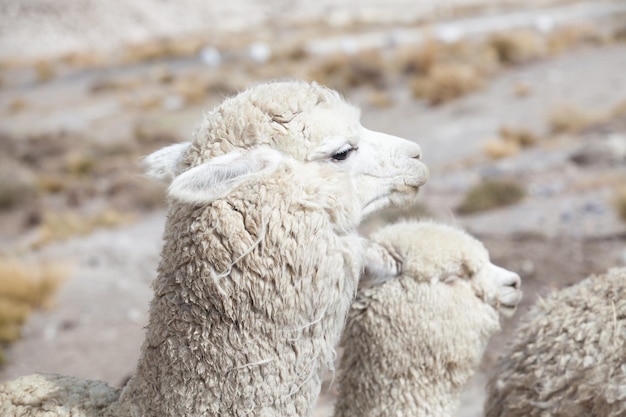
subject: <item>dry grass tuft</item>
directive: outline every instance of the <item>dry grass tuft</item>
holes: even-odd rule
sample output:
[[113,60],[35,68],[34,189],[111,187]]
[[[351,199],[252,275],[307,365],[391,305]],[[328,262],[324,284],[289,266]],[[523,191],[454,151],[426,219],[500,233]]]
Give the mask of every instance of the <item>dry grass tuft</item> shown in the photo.
[[407,74],[427,74],[438,60],[439,61],[442,54],[443,44],[429,37],[420,47],[416,49],[413,47],[401,47],[397,54],[397,60],[399,64],[401,72]]
[[36,75],[38,81],[43,82],[47,81],[51,79],[55,76],[55,72],[53,66],[51,62],[44,60],[42,60],[35,63],[35,67],[34,67]]
[[541,37],[538,33],[528,30],[514,30],[514,31],[498,33],[493,35],[489,38],[489,44],[494,50],[499,61],[506,65],[515,65],[525,63],[545,56],[545,48]]
[[517,128],[504,126],[499,129],[499,137],[488,141],[483,146],[483,148],[488,157],[492,159],[499,159],[513,156],[519,153],[520,149],[534,146],[540,139],[532,132],[525,128]]
[[487,180],[480,184],[469,190],[461,204],[457,207],[456,211],[460,214],[469,214],[515,204],[522,200],[526,194],[525,190],[521,185],[514,181],[508,180]]
[[20,97],[17,97],[10,101],[10,102],[7,109],[10,114],[15,114],[21,112],[27,108],[28,107],[28,103],[24,98]]
[[526,83],[518,82],[514,87],[513,91],[515,95],[515,96],[520,97],[520,98],[529,96],[532,92],[532,88],[527,84]]
[[21,205],[27,204],[31,204],[36,200],[37,194],[37,185],[35,175],[23,165],[13,159],[0,155],[0,211],[4,211],[14,209]]
[[369,104],[374,106],[380,108],[390,107],[393,103],[393,98],[390,92],[384,90],[376,89],[369,94],[368,99]]
[[212,86],[209,81],[196,76],[191,75],[189,76],[176,78],[172,83],[172,92],[182,98],[187,105],[201,103],[207,100]]
[[540,139],[532,132],[526,128],[521,128],[506,126],[501,127],[499,132],[500,136],[504,141],[508,142],[517,143],[521,147],[529,147],[535,145]]
[[562,104],[551,111],[548,122],[553,133],[577,133],[599,122],[601,117],[599,114],[586,111],[575,105],[571,104]]
[[548,35],[546,40],[547,48],[551,54],[556,54],[561,53],[580,45],[599,45],[608,43],[610,41],[609,37],[598,28],[588,24],[577,24],[579,25],[567,26],[558,29],[552,32]]
[[308,75],[312,79],[320,83],[346,93],[349,89],[366,85],[379,89],[383,89],[386,85],[386,78],[385,74],[388,72],[385,61],[379,51],[365,51],[354,55],[336,54],[326,58],[312,69]]
[[483,85],[483,79],[479,72],[472,66],[465,64],[435,64],[427,74],[414,77],[411,83],[411,88],[413,95],[417,98],[421,98],[426,99],[431,105],[437,105],[445,103],[465,95],[479,88]]
[[[0,343],[5,344],[19,339],[21,326],[26,320],[33,310],[50,307],[52,297],[60,285],[69,275],[70,269],[68,265],[64,263],[48,261],[33,263],[25,263],[13,258],[0,257]],[[4,355],[0,347],[0,365],[4,360]]]
[[94,156],[81,152],[72,152],[66,156],[64,163],[63,171],[72,176],[83,178],[88,176],[94,172],[98,164],[98,160]]
[[485,153],[489,158],[494,159],[501,159],[511,157],[516,155],[520,152],[520,148],[519,144],[515,142],[505,141],[500,138],[495,138],[487,141],[483,144],[483,149]]

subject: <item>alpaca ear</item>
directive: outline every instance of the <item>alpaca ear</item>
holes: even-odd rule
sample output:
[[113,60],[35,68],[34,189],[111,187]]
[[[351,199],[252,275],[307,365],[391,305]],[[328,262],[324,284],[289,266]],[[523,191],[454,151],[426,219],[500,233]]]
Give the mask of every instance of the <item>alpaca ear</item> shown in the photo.
[[169,196],[182,202],[193,204],[209,203],[228,194],[248,179],[274,170],[281,159],[281,154],[277,151],[271,149],[259,148],[246,152],[234,151],[215,158],[207,162],[192,168],[178,175],[172,182],[169,188]]
[[176,176],[178,169],[178,167],[191,143],[189,142],[185,142],[168,146],[156,151],[144,158],[143,163],[146,176],[154,180],[167,184],[171,183]]
[[384,247],[374,242],[370,242],[367,249],[366,254],[364,273],[361,281],[361,285],[372,286],[380,285],[391,279],[398,277],[402,271],[401,262],[395,257]]

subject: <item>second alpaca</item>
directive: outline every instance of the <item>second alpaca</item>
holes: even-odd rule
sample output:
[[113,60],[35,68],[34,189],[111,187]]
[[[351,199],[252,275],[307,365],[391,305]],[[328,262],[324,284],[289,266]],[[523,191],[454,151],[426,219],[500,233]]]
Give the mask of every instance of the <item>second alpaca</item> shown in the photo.
[[499,313],[511,316],[521,298],[520,279],[517,274],[491,264],[487,251],[481,243],[461,230],[448,226],[427,222],[403,222],[385,228],[373,235],[368,249],[365,274],[355,301],[351,308],[342,341],[345,350],[340,367],[340,391],[334,417],[453,416],[458,408],[460,391],[478,366],[489,338],[499,329]]

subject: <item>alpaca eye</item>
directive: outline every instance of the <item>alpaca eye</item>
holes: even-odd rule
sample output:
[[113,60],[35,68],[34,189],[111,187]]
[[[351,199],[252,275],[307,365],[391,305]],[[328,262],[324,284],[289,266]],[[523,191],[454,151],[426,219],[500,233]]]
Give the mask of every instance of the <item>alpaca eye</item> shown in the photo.
[[342,161],[346,160],[351,153],[357,149],[349,145],[346,145],[348,146],[342,148],[336,153],[331,156],[332,160],[337,161]]

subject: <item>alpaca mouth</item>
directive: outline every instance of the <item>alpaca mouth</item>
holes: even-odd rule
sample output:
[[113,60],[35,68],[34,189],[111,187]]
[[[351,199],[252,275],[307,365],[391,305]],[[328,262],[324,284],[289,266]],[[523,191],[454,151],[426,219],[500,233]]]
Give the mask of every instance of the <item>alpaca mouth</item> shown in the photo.
[[517,308],[517,304],[499,304],[498,309],[501,314],[506,317],[511,317],[515,312]]

